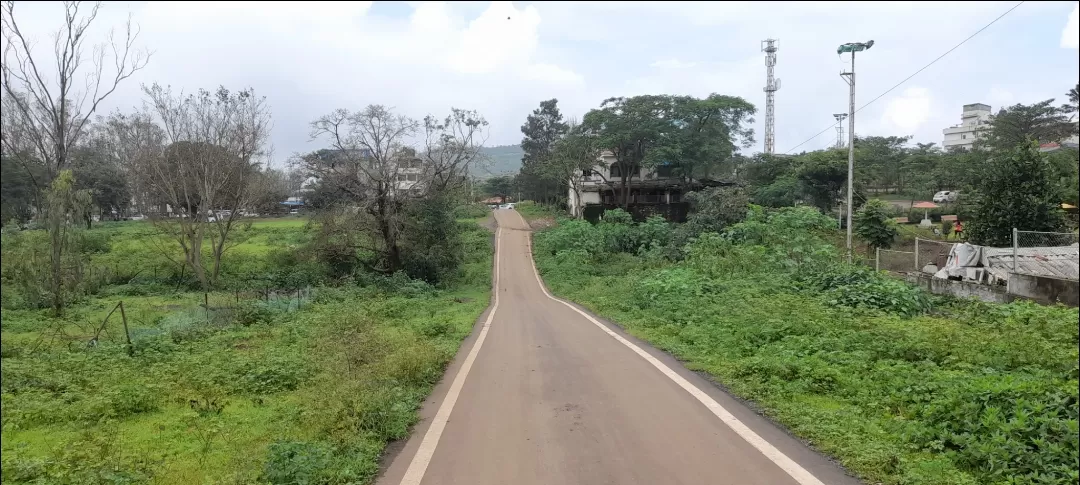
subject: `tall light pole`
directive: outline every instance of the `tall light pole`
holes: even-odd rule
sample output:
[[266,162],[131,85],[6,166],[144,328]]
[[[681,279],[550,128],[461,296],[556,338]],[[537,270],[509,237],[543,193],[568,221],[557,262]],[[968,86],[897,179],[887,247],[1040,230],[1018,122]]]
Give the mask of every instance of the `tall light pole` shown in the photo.
[[840,74],[849,85],[849,110],[848,114],[849,128],[849,145],[846,220],[847,224],[846,231],[846,243],[847,261],[851,264],[853,256],[852,241],[853,182],[855,118],[855,52],[866,50],[873,46],[874,40],[863,43],[849,43],[839,46],[837,50],[838,55],[847,52],[851,52],[851,70]]

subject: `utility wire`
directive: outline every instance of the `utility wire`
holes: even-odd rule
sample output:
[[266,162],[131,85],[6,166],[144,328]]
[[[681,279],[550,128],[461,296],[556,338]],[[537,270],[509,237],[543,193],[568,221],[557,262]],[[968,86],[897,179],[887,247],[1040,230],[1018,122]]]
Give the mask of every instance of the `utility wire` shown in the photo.
[[[854,111],[857,113],[914,77],[940,60],[988,28],[1026,2],[1026,1],[1021,1],[975,32],[939,56],[929,63],[862,106]],[[835,127],[835,122],[811,137],[783,153],[789,154],[796,149],[805,144],[815,139],[827,131]]]

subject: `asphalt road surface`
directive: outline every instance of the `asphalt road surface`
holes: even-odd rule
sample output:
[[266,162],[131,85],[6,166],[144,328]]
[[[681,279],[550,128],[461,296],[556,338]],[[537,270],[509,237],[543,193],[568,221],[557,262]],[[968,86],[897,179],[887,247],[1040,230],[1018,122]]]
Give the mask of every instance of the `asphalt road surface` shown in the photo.
[[488,484],[510,485],[695,484],[786,485],[858,484],[837,467],[670,357],[571,304],[553,298],[541,284],[532,264],[528,225],[514,210],[495,210],[498,223],[495,280],[497,295],[420,413],[421,419],[408,440],[391,448],[378,483],[387,485]]

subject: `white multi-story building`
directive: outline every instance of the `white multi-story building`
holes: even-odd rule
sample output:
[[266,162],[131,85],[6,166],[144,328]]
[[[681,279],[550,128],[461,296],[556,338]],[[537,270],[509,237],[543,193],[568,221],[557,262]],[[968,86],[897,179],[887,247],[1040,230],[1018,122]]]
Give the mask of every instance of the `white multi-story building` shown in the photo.
[[990,121],[992,114],[990,106],[982,103],[964,105],[960,124],[947,128],[943,130],[944,138],[941,147],[946,150],[955,149],[963,149],[970,150],[977,139],[985,137],[990,128]]

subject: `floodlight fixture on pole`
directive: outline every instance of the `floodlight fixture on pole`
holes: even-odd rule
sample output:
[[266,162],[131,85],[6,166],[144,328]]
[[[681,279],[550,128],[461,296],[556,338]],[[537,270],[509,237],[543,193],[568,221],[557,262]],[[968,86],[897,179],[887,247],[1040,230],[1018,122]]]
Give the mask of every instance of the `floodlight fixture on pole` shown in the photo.
[[853,258],[852,231],[853,187],[855,116],[855,53],[869,49],[874,45],[874,40],[863,43],[849,43],[840,45],[837,50],[838,55],[847,52],[851,53],[851,68],[849,72],[841,72],[841,76],[849,85],[849,109],[848,113],[849,129],[849,145],[846,219],[847,224],[846,231],[846,246],[847,260],[850,264]]

